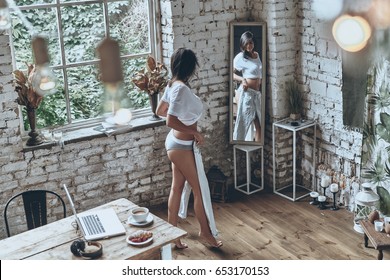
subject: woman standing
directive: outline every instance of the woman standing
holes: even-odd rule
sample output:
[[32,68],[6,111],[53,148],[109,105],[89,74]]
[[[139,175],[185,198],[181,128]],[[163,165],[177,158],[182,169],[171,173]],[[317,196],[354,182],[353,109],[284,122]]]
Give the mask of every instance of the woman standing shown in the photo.
[[246,31],[241,35],[240,42],[240,46],[241,52],[236,55],[233,61],[233,79],[241,84],[237,91],[236,99],[238,104],[236,120],[233,133],[233,140],[246,140],[246,136],[253,122],[256,131],[254,140],[259,142],[261,139],[261,94],[260,90],[262,79],[262,64],[259,53],[254,50],[254,36],[250,31]]
[[[156,110],[157,114],[166,118],[166,123],[168,127],[172,128],[167,137],[165,142],[168,157],[172,164],[172,172],[173,176],[170,194],[168,201],[168,222],[177,227],[179,209],[184,186],[187,180],[192,189],[194,200],[194,206],[195,214],[200,225],[200,231],[199,236],[210,245],[214,247],[218,247],[222,246],[222,242],[216,240],[211,231],[202,199],[202,194],[195,159],[193,148],[194,140],[197,145],[202,145],[204,142],[204,137],[197,130],[197,122],[201,116],[203,109],[203,105],[199,97],[193,94],[188,85],[189,80],[193,75],[198,65],[198,61],[195,53],[190,49],[180,48],[175,51],[171,57],[171,69],[172,79],[168,84]],[[175,244],[177,248],[183,249],[189,247],[185,244],[178,240]]]

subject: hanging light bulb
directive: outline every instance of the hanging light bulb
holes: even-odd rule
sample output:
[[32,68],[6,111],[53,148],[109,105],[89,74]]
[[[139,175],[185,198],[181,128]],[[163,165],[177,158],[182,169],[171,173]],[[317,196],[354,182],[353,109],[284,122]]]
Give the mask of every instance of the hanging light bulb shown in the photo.
[[364,18],[359,16],[344,15],[338,18],[337,18],[333,25],[332,33],[336,41],[340,47],[347,51],[352,52],[356,52],[361,50],[368,44],[368,40],[371,36],[371,28],[368,22]]
[[132,117],[131,111],[126,106],[126,96],[123,85],[123,75],[120,58],[119,45],[116,41],[106,37],[99,45],[97,49],[100,57],[100,65],[101,79],[104,84],[105,103],[104,108],[105,113],[109,113],[106,116],[106,123],[123,125],[129,123]]
[[32,84],[33,88],[39,95],[44,96],[56,93],[57,92],[56,88],[57,80],[49,65],[50,60],[49,57],[46,42],[44,38],[38,36],[33,39],[32,43],[33,51],[35,59],[35,63],[36,71],[32,79]]
[[5,0],[0,0],[0,30],[6,30],[10,28],[11,26],[11,18],[7,1]]

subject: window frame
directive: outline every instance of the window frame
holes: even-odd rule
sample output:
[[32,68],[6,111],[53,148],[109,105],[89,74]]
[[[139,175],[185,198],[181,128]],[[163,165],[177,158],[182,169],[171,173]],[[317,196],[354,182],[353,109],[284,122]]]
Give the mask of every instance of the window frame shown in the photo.
[[[107,37],[110,33],[108,10],[108,3],[122,1],[124,0],[90,0],[62,2],[59,0],[54,0],[53,3],[37,4],[16,7],[21,11],[26,10],[45,8],[51,8],[56,9],[56,16],[58,28],[58,37],[61,54],[61,65],[51,66],[52,70],[58,70],[62,71],[64,80],[64,96],[66,104],[67,119],[68,123],[64,125],[56,126],[55,129],[60,129],[64,131],[70,131],[87,128],[101,124],[103,117],[98,117],[85,120],[76,121],[71,119],[70,101],[69,94],[69,83],[66,71],[69,69],[82,66],[98,65],[100,60],[97,59],[74,63],[66,61],[63,35],[61,27],[61,7],[69,6],[97,4],[102,4],[105,24],[105,33]],[[161,60],[162,52],[161,27],[161,16],[159,0],[147,0],[149,7],[149,20],[150,34],[149,38],[150,44],[150,51],[136,54],[131,54],[121,55],[121,60],[129,58],[135,58],[150,55],[154,56],[157,60]],[[146,117],[151,115],[150,107],[147,108],[132,110],[132,118],[134,119]],[[16,70],[16,56],[11,31],[9,35],[13,70]],[[28,132],[24,129],[22,111],[21,107],[19,104],[20,127],[22,136],[26,136]],[[11,11],[16,11],[11,5]]]

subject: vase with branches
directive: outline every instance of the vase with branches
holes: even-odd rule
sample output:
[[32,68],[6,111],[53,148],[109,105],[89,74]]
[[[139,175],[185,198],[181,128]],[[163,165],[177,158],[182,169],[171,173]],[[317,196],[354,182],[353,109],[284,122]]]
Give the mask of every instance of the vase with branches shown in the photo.
[[149,55],[146,62],[146,67],[135,75],[131,81],[141,90],[149,95],[150,104],[153,114],[151,120],[157,120],[161,119],[156,113],[158,97],[158,94],[164,90],[167,84],[168,80],[168,71],[165,65],[159,62],[156,62],[155,58]]
[[30,137],[27,141],[26,145],[31,146],[35,146],[43,143],[43,139],[41,138],[36,130],[36,110],[39,106],[43,100],[43,96],[39,95],[33,88],[32,83],[32,79],[34,75],[36,70],[35,65],[27,64],[27,73],[16,69],[13,73],[14,79],[14,84],[15,90],[18,94],[16,101],[19,105],[26,107],[28,122],[29,120],[30,130],[29,135]]

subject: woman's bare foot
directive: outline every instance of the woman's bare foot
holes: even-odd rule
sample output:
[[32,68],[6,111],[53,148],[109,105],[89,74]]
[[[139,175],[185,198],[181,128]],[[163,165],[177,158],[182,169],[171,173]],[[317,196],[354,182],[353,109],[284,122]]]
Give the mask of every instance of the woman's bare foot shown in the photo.
[[222,246],[223,245],[222,241],[218,240],[215,239],[211,233],[208,233],[204,234],[200,232],[199,234],[199,238],[200,237],[211,246],[215,248],[218,248]]
[[184,249],[188,248],[188,245],[185,243],[183,243],[179,240],[175,242],[175,248],[180,249]]

